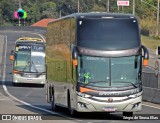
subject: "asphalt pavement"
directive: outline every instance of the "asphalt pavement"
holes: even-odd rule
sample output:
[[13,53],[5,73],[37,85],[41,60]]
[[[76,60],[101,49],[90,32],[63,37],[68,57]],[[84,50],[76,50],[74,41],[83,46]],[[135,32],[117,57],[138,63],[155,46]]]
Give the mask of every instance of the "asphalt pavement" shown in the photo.
[[[4,52],[5,50],[3,43],[7,43],[6,47],[6,63],[1,63],[1,71],[3,67],[4,69],[0,72],[4,72],[4,74],[1,74],[0,91],[0,114],[32,114],[43,115],[47,114],[52,119],[51,121],[47,120],[43,121],[44,122],[63,122],[68,123],[68,122],[89,123],[114,123],[131,122],[128,119],[124,120],[119,120],[119,118],[121,119],[122,117],[122,113],[115,113],[111,114],[105,113],[85,113],[79,114],[79,116],[75,118],[72,118],[69,114],[67,109],[61,108],[59,111],[55,112],[51,110],[50,104],[47,103],[45,99],[45,88],[34,86],[29,86],[23,85],[15,87],[16,86],[12,86],[12,77],[11,73],[12,69],[12,63],[9,59],[9,56],[10,52],[14,47],[15,40],[20,37],[23,36],[37,37],[39,35],[32,34],[34,33],[9,31],[7,32],[2,32],[1,31],[0,36],[6,36],[6,42],[5,41],[5,37],[3,41],[0,38],[0,46],[4,47],[0,47],[1,51],[0,52]],[[143,102],[143,104],[142,111],[140,112],[134,113],[138,116],[144,117],[144,118],[152,115],[156,117],[158,113],[158,117],[160,114],[160,105],[146,102]],[[149,119],[151,120],[144,119],[140,119],[142,120],[133,120],[131,121],[137,123],[144,123],[148,122],[159,123],[159,120]],[[2,59],[5,55],[4,53],[0,58],[1,58],[2,62],[5,59]],[[149,67],[147,71],[151,70]],[[15,122],[21,122],[19,121],[12,121]],[[5,94],[7,90],[8,94]],[[40,122],[42,121],[38,121],[36,122]]]

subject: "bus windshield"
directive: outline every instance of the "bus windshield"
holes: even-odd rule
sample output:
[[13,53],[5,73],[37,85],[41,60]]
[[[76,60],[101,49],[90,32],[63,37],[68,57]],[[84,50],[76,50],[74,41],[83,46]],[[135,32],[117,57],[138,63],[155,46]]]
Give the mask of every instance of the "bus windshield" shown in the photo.
[[78,69],[79,78],[78,76],[78,82],[83,84],[86,85],[98,87],[120,87],[131,86],[135,84],[140,82],[140,70],[141,66],[140,65],[141,63],[140,56],[133,56],[125,57],[111,58],[99,57],[95,57],[82,55],[78,57],[78,64],[79,62]]
[[123,18],[111,18],[107,19],[103,18],[99,19],[90,19],[82,18],[77,21],[77,45],[81,47],[85,47],[90,49],[101,50],[119,50],[130,49],[141,46],[140,45],[140,40],[138,24],[137,20],[133,18],[121,19]]
[[15,53],[15,54],[14,69],[20,71],[24,71],[22,70],[29,71],[29,63],[31,58],[31,54],[30,51],[19,51]]
[[32,61],[31,68],[31,72],[45,72],[45,53],[43,52],[32,52],[31,55],[31,63]]
[[16,70],[24,72],[37,72],[35,73],[41,72],[45,72],[45,57],[44,46],[40,45],[18,45],[16,48],[15,57],[14,66],[14,70]]

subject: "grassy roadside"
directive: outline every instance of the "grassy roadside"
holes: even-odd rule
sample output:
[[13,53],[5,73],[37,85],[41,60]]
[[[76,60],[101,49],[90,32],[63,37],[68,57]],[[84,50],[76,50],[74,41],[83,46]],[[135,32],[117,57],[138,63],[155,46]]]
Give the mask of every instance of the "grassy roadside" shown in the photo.
[[143,45],[144,45],[148,48],[154,50],[156,50],[157,46],[160,46],[160,39],[156,39],[152,37],[145,36],[141,35],[141,40]]
[[158,61],[160,64],[159,56],[154,54],[156,54],[157,45],[158,46],[160,46],[160,39],[158,39],[151,37],[141,35],[141,38],[142,44],[146,46],[149,50],[149,54],[152,54],[152,57],[149,58],[149,66],[153,68],[155,68],[155,63],[157,60],[158,57]]

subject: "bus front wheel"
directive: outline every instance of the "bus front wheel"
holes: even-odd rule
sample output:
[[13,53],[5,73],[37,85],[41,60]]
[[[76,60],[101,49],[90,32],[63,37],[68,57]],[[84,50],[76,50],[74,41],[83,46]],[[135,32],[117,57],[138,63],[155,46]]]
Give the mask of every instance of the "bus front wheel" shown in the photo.
[[12,82],[13,87],[14,86],[17,86],[18,84],[14,82]]
[[73,110],[75,109],[72,109],[71,105],[70,96],[69,90],[68,92],[68,96],[67,94],[68,98],[68,108],[69,112],[72,117],[76,117],[77,115],[77,111]]
[[53,93],[51,101],[51,109],[55,111],[58,109],[55,103],[55,100],[54,93]]
[[133,116],[133,112],[123,112],[123,116],[128,117],[132,117]]

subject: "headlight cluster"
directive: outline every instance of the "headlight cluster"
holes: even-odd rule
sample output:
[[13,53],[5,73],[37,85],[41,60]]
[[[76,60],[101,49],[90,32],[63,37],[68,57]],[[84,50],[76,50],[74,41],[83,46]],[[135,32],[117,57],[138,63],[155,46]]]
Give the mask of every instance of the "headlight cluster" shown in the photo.
[[92,96],[90,95],[79,92],[77,92],[77,95],[84,98],[88,98]]
[[129,97],[134,98],[138,97],[142,95],[142,92],[132,95],[128,96]]

